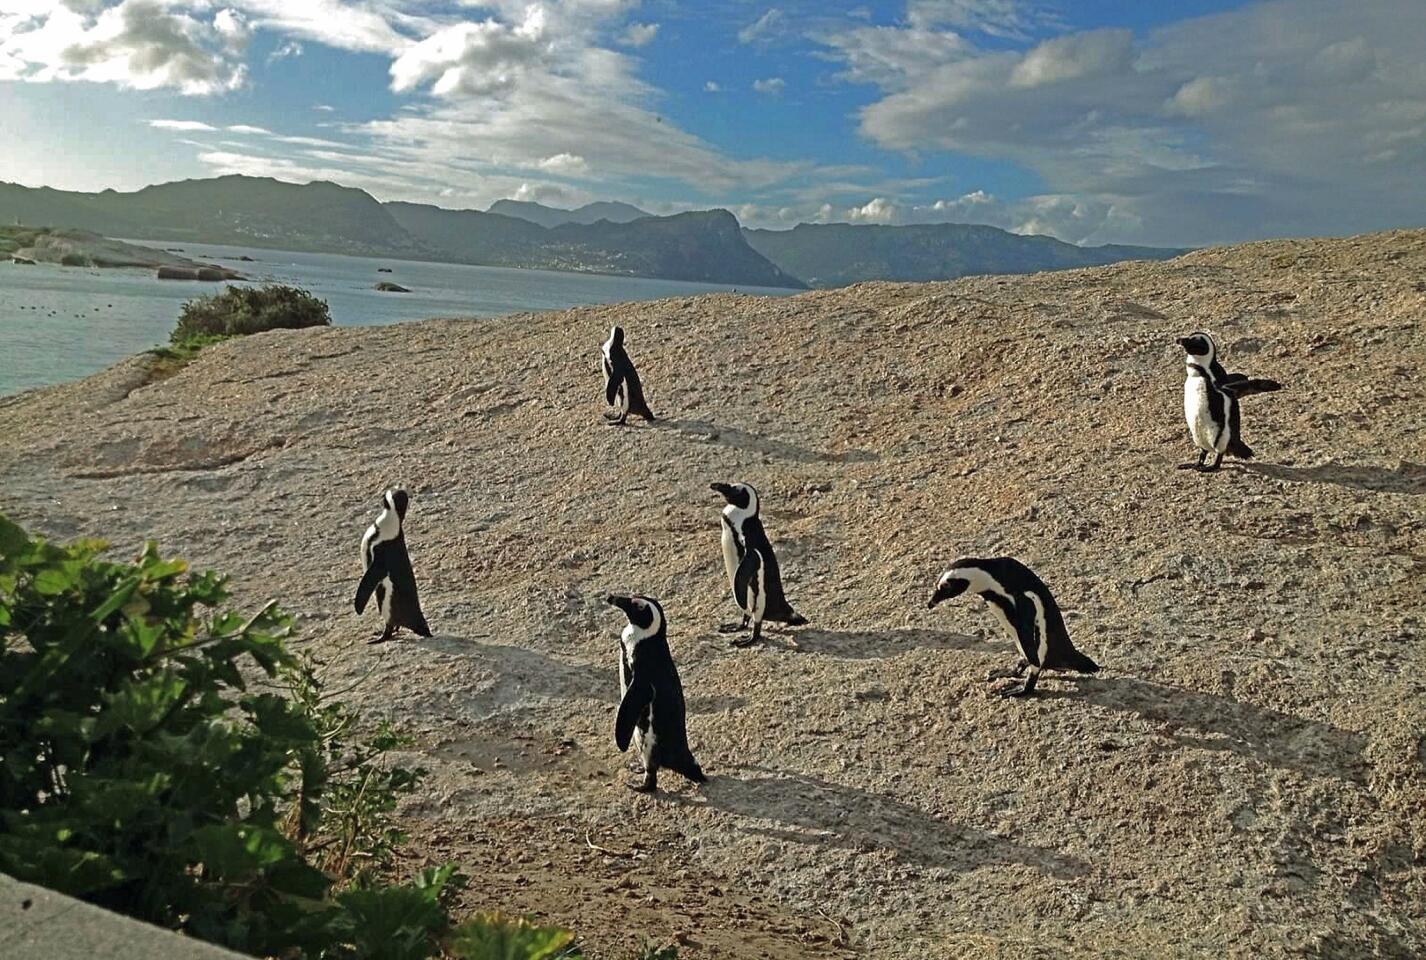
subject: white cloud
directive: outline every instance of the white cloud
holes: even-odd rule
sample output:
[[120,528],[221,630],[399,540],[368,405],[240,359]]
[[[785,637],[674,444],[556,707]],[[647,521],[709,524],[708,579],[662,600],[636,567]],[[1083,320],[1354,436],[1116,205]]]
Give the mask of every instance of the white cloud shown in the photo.
[[271,131],[262,127],[243,124],[230,125],[225,128],[226,131],[233,133],[264,136],[272,136]]
[[274,49],[268,56],[267,61],[270,64],[283,59],[299,57],[303,55],[304,51],[304,47],[300,42],[294,41],[287,41]]
[[715,81],[710,80],[705,82],[703,88],[705,92],[714,93],[721,92],[723,88]]
[[[1138,38],[1123,30],[1094,30],[1014,43],[976,44],[965,39],[971,21],[963,3],[912,3],[903,26],[856,27],[820,37],[849,80],[877,84],[882,96],[859,112],[861,134],[879,146],[912,152],[945,151],[1014,162],[1033,171],[1050,188],[1044,195],[1006,206],[1005,223],[1017,229],[1052,231],[1066,239],[1177,244],[1223,242],[1273,235],[1364,230],[1426,221],[1426,192],[1419,189],[1426,159],[1426,22],[1416,2],[1341,5],[1331,0],[1275,0],[1173,24]],[[979,31],[1012,38],[1055,28],[1046,21],[1014,21],[1027,7],[974,4]]]
[[487,95],[513,87],[521,75],[554,57],[553,43],[546,36],[546,15],[543,6],[531,5],[520,23],[507,23],[493,19],[476,23],[464,22],[440,30],[404,51],[391,65],[392,88],[399,92],[410,91],[430,82],[432,94],[447,97]]
[[659,30],[659,23],[631,23],[622,34],[620,38],[620,43],[628,47],[641,48],[654,40]]
[[741,29],[737,35],[739,42],[743,44],[748,44],[758,42],[768,42],[784,30],[787,18],[784,12],[780,8],[774,7],[768,9],[754,21]]
[[39,4],[30,9],[0,8],[0,80],[108,82],[142,91],[169,87],[191,95],[211,94],[238,88],[245,80],[245,68],[239,59],[248,35],[243,17],[227,7],[210,16],[199,10],[184,12],[157,0],[127,0],[98,10],[85,3],[80,11],[64,5]]
[[861,207],[855,207],[847,211],[847,218],[852,222],[864,222],[885,224],[893,222],[897,217],[898,212],[896,206],[886,198],[878,197],[869,201]]
[[153,119],[148,121],[149,126],[158,129],[192,132],[216,132],[218,128],[203,122],[198,121],[167,119]]
[[553,173],[567,175],[585,174],[588,170],[588,164],[582,156],[566,153],[560,153],[539,161],[538,168]]
[[961,32],[977,32],[1004,39],[1024,39],[1037,30],[1059,25],[1059,18],[1041,5],[1025,0],[910,0],[907,6],[907,22],[915,28],[935,29],[948,27]]
[[318,104],[313,104],[312,109],[316,111],[327,113],[331,113],[336,111],[336,108],[328,104],[322,103],[316,103]]
[[779,95],[785,90],[786,84],[784,79],[780,77],[771,77],[769,78],[755,80],[752,85],[752,89],[756,92],[771,95]]

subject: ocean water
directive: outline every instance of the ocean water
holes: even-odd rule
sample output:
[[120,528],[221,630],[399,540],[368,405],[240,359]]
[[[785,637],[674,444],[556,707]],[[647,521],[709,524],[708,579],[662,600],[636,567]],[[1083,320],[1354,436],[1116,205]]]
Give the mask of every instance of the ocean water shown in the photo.
[[[133,243],[180,250],[193,259],[230,266],[256,282],[279,282],[302,286],[328,302],[334,326],[378,325],[432,317],[491,316],[580,305],[654,299],[736,289],[721,285],[245,248],[232,245]],[[87,376],[123,358],[167,342],[184,301],[222,290],[222,284],[157,280],[151,270],[101,269],[0,263],[0,396]],[[376,292],[373,285],[385,279],[411,289],[407,294]],[[738,292],[785,296],[797,291],[738,286]],[[245,254],[256,262],[238,261]]]

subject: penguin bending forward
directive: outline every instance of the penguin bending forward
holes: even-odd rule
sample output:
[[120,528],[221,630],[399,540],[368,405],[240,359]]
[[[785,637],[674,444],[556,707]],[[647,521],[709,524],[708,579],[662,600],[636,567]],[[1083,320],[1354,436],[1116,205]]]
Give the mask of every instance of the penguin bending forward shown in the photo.
[[624,347],[624,332],[621,326],[613,326],[608,339],[602,345],[603,368],[606,376],[605,396],[607,404],[615,408],[615,412],[603,415],[611,426],[623,426],[630,412],[650,422],[655,419],[645,400],[638,374]]
[[696,784],[706,782],[706,777],[689,749],[686,730],[686,707],[680,680],[668,646],[666,617],[660,604],[650,597],[615,594],[607,597],[605,602],[625,612],[629,622],[621,634],[619,668],[621,700],[615,723],[615,743],[622,753],[632,742],[643,763],[644,779],[640,784],[628,784],[634,791],[650,793],[657,791],[657,773],[662,767],[674,770]]
[[385,628],[380,636],[368,642],[375,644],[389,640],[399,628],[404,627],[425,638],[432,635],[420,607],[415,580],[402,527],[409,499],[405,490],[393,488],[386,491],[382,499],[382,510],[361,540],[361,555],[364,571],[356,591],[354,606],[357,613],[361,615],[374,591],[378,609],[385,617]]
[[[1197,463],[1182,468],[1209,471],[1218,469],[1225,453],[1241,459],[1251,459],[1255,453],[1241,438],[1240,397],[1280,390],[1282,385],[1271,379],[1250,377],[1240,373],[1228,373],[1219,362],[1216,343],[1211,335],[1200,331],[1177,340],[1185,351],[1185,368],[1184,409],[1191,436],[1200,453]],[[1210,453],[1214,455],[1213,463],[1205,467],[1205,461]]]
[[796,626],[805,625],[808,621],[791,607],[784,594],[778,561],[759,517],[760,505],[759,495],[751,485],[743,483],[712,483],[710,488],[723,496],[727,503],[722,512],[722,548],[726,572],[736,601],[743,614],[742,622],[721,625],[718,630],[727,633],[741,631],[752,621],[752,634],[746,639],[733,640],[732,645],[739,647],[748,646],[760,640],[762,622],[771,621]]
[[1092,659],[1075,649],[1069,637],[1059,608],[1048,588],[1034,573],[1018,561],[1009,557],[985,559],[969,558],[957,560],[939,579],[927,607],[932,608],[967,591],[979,594],[1015,638],[1022,657],[1016,667],[992,672],[990,679],[1028,675],[1021,687],[1012,686],[1001,691],[1004,696],[1029,696],[1033,694],[1040,671],[1046,669],[1068,670],[1083,673],[1096,673],[1100,668]]

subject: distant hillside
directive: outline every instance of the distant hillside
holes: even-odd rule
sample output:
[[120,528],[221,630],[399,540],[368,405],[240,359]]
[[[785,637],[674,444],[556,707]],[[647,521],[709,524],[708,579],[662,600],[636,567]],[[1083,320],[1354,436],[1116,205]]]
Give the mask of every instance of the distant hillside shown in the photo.
[[749,244],[778,266],[815,287],[836,287],[867,280],[930,281],[984,274],[1012,274],[1100,265],[1131,259],[1166,259],[1181,254],[1183,250],[1115,245],[1080,247],[1046,236],[1022,236],[992,226],[957,224],[930,224],[895,226],[838,224],[801,224],[789,230],[743,230]]
[[620,202],[594,202],[572,210],[556,208],[532,202],[503,199],[494,203],[489,209],[489,213],[518,218],[546,227],[554,227],[569,223],[582,224],[592,224],[604,219],[613,223],[624,223],[650,216],[647,212],[628,204]]
[[87,194],[0,184],[0,222],[87,229],[104,235],[178,242],[231,243],[350,254],[417,257],[437,254],[402,230],[378,201],[364,191],[321,181],[300,186],[266,178],[231,176],[212,179],[183,181],[147,187],[136,192]]
[[746,244],[734,215],[722,210],[688,213],[667,217],[648,217],[624,223],[566,224],[548,229],[520,218],[469,210],[459,211],[412,203],[392,203],[385,205],[402,228],[425,243],[438,247],[460,262],[649,277],[701,282],[801,288],[806,285],[777,267]]
[[177,242],[205,242],[406,259],[419,259],[755,286],[832,287],[870,279],[917,281],[949,279],[975,274],[1022,273],[1098,265],[1126,259],[1164,259],[1182,251],[1128,246],[1079,247],[1045,236],[1019,236],[994,227],[956,224],[881,226],[839,224],[801,225],[787,231],[743,230],[730,212],[712,209],[659,218],[623,203],[592,203],[571,212],[525,202],[499,200],[488,213],[408,203],[381,203],[365,191],[322,181],[299,185],[266,178],[229,176],[156,185],[134,192],[78,193],[0,183],[0,223],[87,230],[106,236]]
[[[549,230],[523,218],[402,203],[382,204],[364,191],[321,181],[300,186],[266,178],[229,176],[151,186],[137,192],[86,194],[0,183],[0,223],[79,228],[110,236],[177,242],[213,242],[309,251],[587,272],[729,284],[804,287],[746,245],[735,219],[724,210],[657,218],[622,204],[594,204],[569,213],[596,218],[589,224],[568,223]],[[611,214],[627,222],[609,223]]]

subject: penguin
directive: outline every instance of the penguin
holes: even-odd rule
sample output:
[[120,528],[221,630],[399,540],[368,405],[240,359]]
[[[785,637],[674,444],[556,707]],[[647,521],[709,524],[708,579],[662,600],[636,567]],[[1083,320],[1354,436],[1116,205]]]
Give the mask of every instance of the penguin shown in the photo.
[[625,424],[628,414],[632,413],[648,421],[656,419],[645,401],[638,373],[624,348],[624,330],[616,324],[611,329],[609,337],[602,345],[603,368],[606,376],[605,402],[616,409],[614,413],[605,413],[605,418],[611,426],[621,426]]
[[808,621],[791,607],[784,594],[778,562],[759,517],[760,505],[759,495],[751,485],[743,483],[712,483],[709,488],[723,496],[727,503],[722,512],[722,547],[725,569],[736,601],[743,614],[741,623],[720,625],[720,632],[730,633],[744,630],[751,619],[753,631],[748,638],[732,640],[732,646],[748,647],[761,639],[761,625],[765,620],[796,626],[805,625]]
[[1028,568],[1012,557],[986,559],[966,558],[955,561],[939,579],[928,603],[928,609],[968,591],[977,593],[989,603],[992,610],[1015,638],[1022,659],[1016,667],[991,672],[991,679],[1028,675],[1022,686],[1001,690],[1003,696],[1033,696],[1039,673],[1045,669],[1069,670],[1084,673],[1096,673],[1100,668],[1094,661],[1074,647],[1067,633],[1060,610],[1048,587]]
[[644,780],[628,785],[635,792],[654,793],[657,789],[657,772],[662,768],[672,769],[694,783],[705,783],[707,778],[688,747],[686,725],[686,706],[679,676],[668,645],[666,616],[658,601],[646,596],[613,594],[606,597],[606,603],[623,611],[629,621],[620,638],[619,674],[621,701],[616,715],[615,744],[624,753],[632,742],[644,766]]
[[[1177,340],[1184,349],[1186,370],[1184,408],[1191,435],[1200,452],[1198,463],[1183,468],[1210,471],[1218,469],[1225,453],[1241,459],[1252,459],[1255,452],[1241,439],[1241,414],[1238,400],[1242,397],[1281,389],[1281,384],[1271,379],[1250,377],[1240,373],[1228,373],[1219,362],[1216,343],[1210,334],[1199,331]],[[1213,465],[1204,467],[1208,453],[1216,454]]]
[[356,591],[354,606],[358,615],[363,612],[371,595],[375,592],[378,610],[383,614],[386,622],[384,631],[369,643],[382,643],[392,638],[397,629],[404,627],[423,637],[432,635],[420,607],[415,580],[402,528],[409,501],[408,492],[394,487],[383,494],[381,512],[362,538],[361,555],[364,571]]

